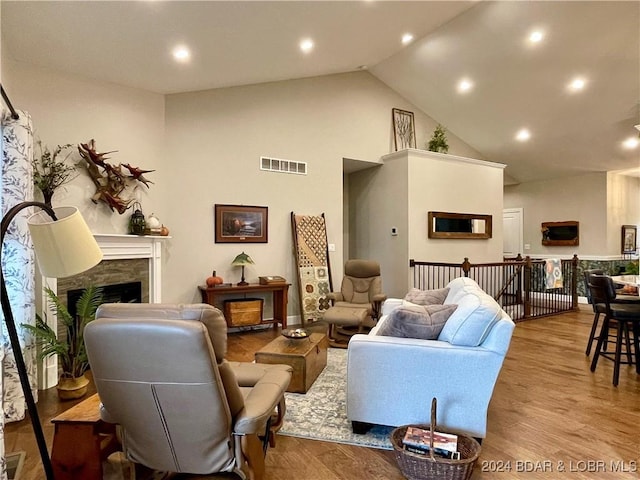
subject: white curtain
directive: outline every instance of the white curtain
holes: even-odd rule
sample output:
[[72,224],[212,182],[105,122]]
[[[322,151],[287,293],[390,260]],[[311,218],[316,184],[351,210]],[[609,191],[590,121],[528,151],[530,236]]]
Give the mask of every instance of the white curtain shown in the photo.
[[[35,290],[34,283],[35,273],[34,254],[26,223],[26,219],[31,209],[25,209],[14,219],[6,236],[1,255],[1,263],[16,325],[18,331],[34,397],[37,401],[36,352],[34,342],[19,326],[24,323],[35,324]],[[33,153],[33,135],[31,119],[27,113],[18,111],[19,117],[16,121],[7,112],[1,120],[2,146],[0,188],[0,211],[3,218],[8,210],[22,201],[33,200],[34,189],[31,160]],[[4,452],[4,423],[24,419],[26,406],[12,350],[9,341],[3,316],[2,317],[2,347],[3,351],[1,380],[4,416],[0,416],[0,480],[6,479]]]

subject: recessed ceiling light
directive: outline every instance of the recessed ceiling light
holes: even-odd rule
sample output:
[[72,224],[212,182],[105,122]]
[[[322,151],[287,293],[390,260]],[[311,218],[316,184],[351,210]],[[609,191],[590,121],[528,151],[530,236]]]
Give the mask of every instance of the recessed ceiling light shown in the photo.
[[529,42],[533,44],[539,43],[544,38],[544,34],[541,30],[536,30],[531,32],[528,38],[529,38]]
[[179,46],[175,48],[174,49],[172,53],[175,60],[182,62],[185,62],[189,60],[191,55],[189,50],[187,47],[183,46]]
[[302,52],[307,53],[308,53],[312,50],[314,46],[314,42],[310,39],[305,39],[301,41],[299,45]]
[[640,144],[640,139],[636,137],[629,137],[622,143],[623,147],[630,150],[633,149],[637,148]]
[[406,45],[410,43],[411,43],[414,38],[414,36],[413,35],[409,33],[405,33],[402,37],[402,44]]
[[531,135],[528,129],[524,128],[520,130],[519,130],[516,135],[516,140],[523,142],[529,140],[531,136]]
[[469,91],[473,88],[473,83],[471,80],[467,79],[462,79],[458,84],[457,88],[460,93],[465,93]]
[[577,77],[571,81],[568,86],[569,89],[573,91],[579,91],[583,90],[586,84],[586,80],[585,79],[580,77]]

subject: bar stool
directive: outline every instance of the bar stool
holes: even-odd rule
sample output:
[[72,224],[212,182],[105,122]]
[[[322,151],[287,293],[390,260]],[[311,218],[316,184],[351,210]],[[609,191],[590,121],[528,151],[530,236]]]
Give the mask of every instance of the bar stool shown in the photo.
[[[591,372],[595,371],[599,357],[604,357],[614,362],[613,381],[614,386],[618,386],[620,364],[636,364],[636,372],[640,375],[640,304],[634,303],[615,303],[616,295],[614,283],[610,277],[602,275],[592,275],[589,279],[589,288],[594,304],[600,304],[598,308],[605,314],[591,366]],[[615,352],[607,352],[605,348],[609,333],[610,323],[613,319],[617,324],[617,330]],[[626,352],[627,362],[621,360],[622,355],[623,335],[624,331],[627,331]],[[628,328],[631,323],[633,333],[633,353],[628,336]]]
[[[597,303],[592,300],[589,284],[590,277],[593,275],[604,275],[604,271],[601,269],[589,269],[583,271],[587,300],[592,306],[594,313],[594,317],[585,353],[588,357],[590,355],[593,342],[598,340],[598,336],[596,334],[600,315],[606,313],[604,303]],[[640,296],[622,295],[618,294],[616,290],[616,296],[612,303],[623,304],[635,304],[640,305]],[[625,333],[627,345],[630,344],[628,329],[626,327],[623,333]],[[604,342],[604,350],[607,350],[608,338]],[[609,327],[614,326],[617,328],[615,321],[611,322],[610,323]]]

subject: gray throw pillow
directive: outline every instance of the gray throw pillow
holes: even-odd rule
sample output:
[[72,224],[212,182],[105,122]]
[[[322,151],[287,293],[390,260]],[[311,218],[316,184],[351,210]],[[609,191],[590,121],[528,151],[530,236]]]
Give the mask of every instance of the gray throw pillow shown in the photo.
[[457,305],[452,304],[448,305],[406,306],[399,307],[391,312],[388,317],[378,331],[377,335],[431,340],[437,339],[447,320],[456,309]]
[[405,297],[404,300],[420,305],[442,305],[447,297],[450,288],[446,288],[431,290],[422,290],[415,288],[411,288]]

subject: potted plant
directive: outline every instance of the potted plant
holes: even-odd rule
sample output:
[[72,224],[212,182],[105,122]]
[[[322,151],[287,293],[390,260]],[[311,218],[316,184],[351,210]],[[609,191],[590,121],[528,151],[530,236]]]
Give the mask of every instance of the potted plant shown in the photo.
[[449,147],[447,142],[446,133],[446,128],[440,124],[438,124],[430,140],[427,145],[428,150],[430,151],[442,153],[448,153]]
[[89,381],[84,374],[89,367],[83,336],[85,326],[95,318],[95,313],[98,307],[102,302],[102,290],[93,286],[88,286],[84,291],[76,303],[76,314],[73,318],[67,308],[50,288],[44,287],[60,322],[65,325],[67,332],[66,338],[58,338],[56,333],[40,315],[36,314],[36,325],[22,325],[35,336],[40,347],[38,358],[42,359],[56,354],[59,360],[60,376],[57,388],[60,399],[69,399],[80,398],[86,394]]
[[77,173],[75,165],[70,165],[66,163],[66,159],[71,155],[71,151],[62,159],[57,158],[64,151],[72,147],[72,144],[58,145],[52,153],[47,147],[42,145],[41,141],[37,141],[40,151],[40,157],[35,155],[32,161],[34,185],[41,191],[44,197],[44,203],[51,206],[51,200],[56,189],[76,177]]

